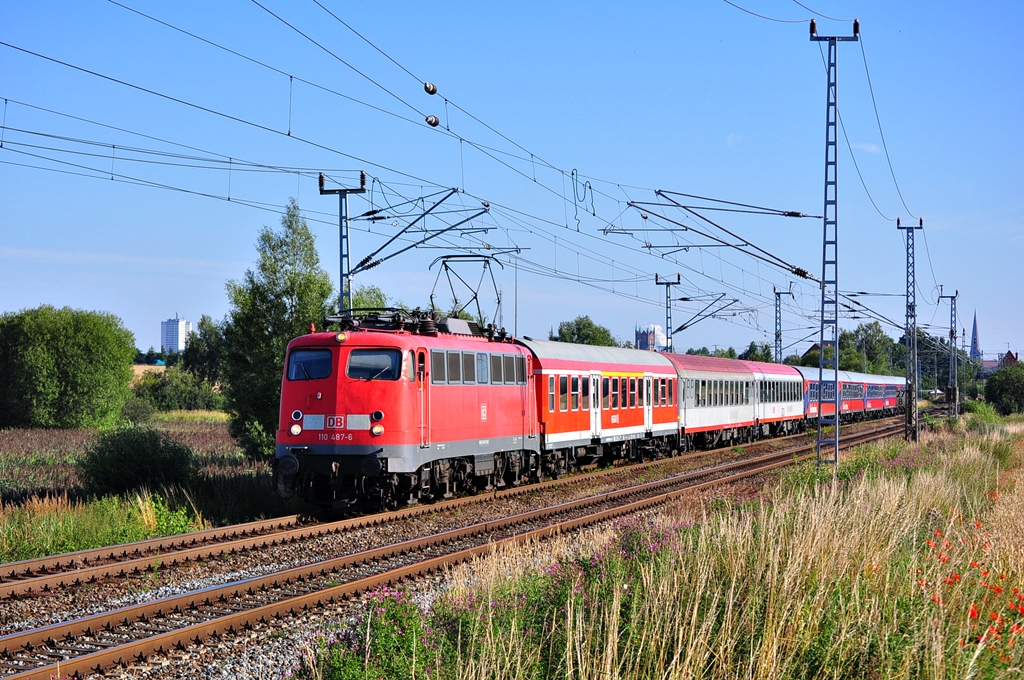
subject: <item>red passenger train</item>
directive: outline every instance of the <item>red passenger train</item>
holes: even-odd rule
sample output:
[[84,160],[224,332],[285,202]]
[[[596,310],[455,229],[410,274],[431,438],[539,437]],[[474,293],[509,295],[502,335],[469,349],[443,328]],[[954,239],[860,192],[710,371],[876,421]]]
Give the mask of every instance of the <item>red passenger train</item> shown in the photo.
[[[817,415],[817,370],[762,363],[506,337],[492,332],[488,336],[473,322],[398,311],[330,319],[345,330],[297,337],[289,344],[285,364],[274,470],[276,492],[287,497],[295,494],[324,507],[342,507],[358,503],[386,507],[541,480],[602,462],[661,458],[689,449],[749,441],[804,429]],[[904,382],[901,378],[840,373],[844,415],[855,417],[895,413]]]

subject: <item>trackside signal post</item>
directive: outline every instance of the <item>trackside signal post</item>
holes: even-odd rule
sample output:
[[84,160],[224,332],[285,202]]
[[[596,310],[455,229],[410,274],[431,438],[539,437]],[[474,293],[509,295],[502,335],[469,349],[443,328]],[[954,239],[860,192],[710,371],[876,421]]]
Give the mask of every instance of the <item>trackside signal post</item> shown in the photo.
[[818,465],[831,464],[837,472],[839,455],[839,428],[841,397],[838,388],[838,327],[839,305],[838,267],[837,168],[838,143],[837,74],[837,49],[839,41],[859,41],[859,20],[854,20],[852,36],[818,36],[815,22],[812,18],[810,25],[810,41],[827,42],[827,90],[824,199],[819,356],[817,458]]
[[919,220],[919,225],[903,226],[897,217],[897,228],[906,231],[906,320],[905,339],[907,350],[906,379],[907,383],[905,437],[908,441],[917,441],[919,436],[919,425],[917,401],[918,379],[917,332],[916,317],[916,271],[914,237],[915,231],[923,228],[923,218]]
[[349,258],[348,211],[348,194],[366,193],[366,175],[364,171],[360,171],[360,187],[356,189],[325,189],[325,177],[323,173],[319,173],[319,191],[321,195],[335,194],[339,196],[340,265],[340,284],[339,313],[351,309],[350,263]]

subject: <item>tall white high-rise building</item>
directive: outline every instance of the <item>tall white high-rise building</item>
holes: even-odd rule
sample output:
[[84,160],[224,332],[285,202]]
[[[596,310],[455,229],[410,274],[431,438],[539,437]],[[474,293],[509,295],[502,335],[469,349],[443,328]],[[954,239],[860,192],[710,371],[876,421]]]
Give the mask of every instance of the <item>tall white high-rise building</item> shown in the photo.
[[177,313],[174,319],[170,319],[161,323],[161,351],[165,353],[175,352],[179,353],[184,351],[189,334],[192,332],[192,323],[183,319],[179,319]]

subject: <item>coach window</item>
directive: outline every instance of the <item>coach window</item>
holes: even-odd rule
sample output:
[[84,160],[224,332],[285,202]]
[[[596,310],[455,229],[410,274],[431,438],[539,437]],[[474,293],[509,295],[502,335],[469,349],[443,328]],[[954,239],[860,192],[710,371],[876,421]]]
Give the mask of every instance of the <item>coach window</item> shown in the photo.
[[501,384],[503,381],[503,369],[502,371],[503,364],[501,355],[492,354],[494,355],[490,355],[490,376],[491,384]]
[[590,410],[590,380],[589,376],[583,376],[581,389],[582,395],[582,410],[586,411]]
[[674,379],[667,379],[667,401],[669,406],[674,406],[674,398],[673,389]]
[[549,412],[553,412],[555,405],[555,376],[549,374],[548,383],[548,408]]
[[480,353],[476,355],[476,374],[477,382],[481,384],[486,384],[489,380],[489,367],[488,354]]
[[629,378],[629,383],[628,387],[629,391],[629,408],[636,408],[636,378]]
[[611,409],[619,409],[619,378],[614,376],[611,380]]
[[622,376],[620,384],[620,408],[625,410],[628,406],[628,379]]
[[567,376],[558,376],[559,386],[559,411],[568,411],[568,380]]
[[442,351],[431,351],[431,371],[433,383],[446,383],[446,364],[445,353]]
[[[638,397],[637,404],[639,408],[643,408],[645,404],[649,402],[649,387],[646,380],[643,378],[637,378]],[[646,392],[646,401],[645,398],[645,390]]]
[[571,410],[575,411],[579,409],[579,376],[571,376]]
[[521,385],[526,384],[526,361],[524,356],[520,355],[516,355],[514,358],[515,362],[515,371],[516,383]]
[[660,392],[660,405],[664,406],[668,405],[667,393],[669,380],[663,378],[660,382],[661,383]]
[[503,359],[504,375],[504,384],[515,384],[516,380],[515,371],[515,357],[512,355],[505,355],[501,358]]
[[607,377],[602,377],[602,387],[601,408],[606,410],[609,409],[610,403],[610,379]]
[[454,384],[461,383],[461,369],[462,361],[460,352],[447,352],[448,384]]
[[472,384],[476,382],[476,353],[466,352],[462,356],[462,372],[464,384]]

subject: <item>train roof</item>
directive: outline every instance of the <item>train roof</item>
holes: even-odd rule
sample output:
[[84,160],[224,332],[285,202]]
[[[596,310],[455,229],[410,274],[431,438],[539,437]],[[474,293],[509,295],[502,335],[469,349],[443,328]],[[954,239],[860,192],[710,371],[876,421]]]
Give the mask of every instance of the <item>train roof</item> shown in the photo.
[[649,366],[672,370],[672,364],[663,355],[650,351],[611,347],[517,338],[516,342],[528,348],[539,359],[542,366],[558,367],[560,362],[581,362],[591,364],[596,368],[600,365],[618,365]]
[[[904,377],[878,375],[839,370],[839,382],[853,382],[877,384],[888,384],[903,385],[907,382]],[[806,380],[817,381],[819,378],[819,368],[815,367],[795,366],[794,368],[799,371]]]

